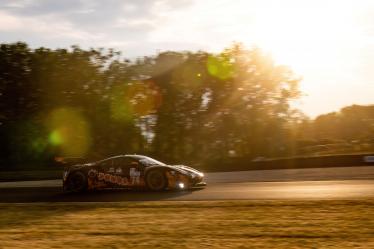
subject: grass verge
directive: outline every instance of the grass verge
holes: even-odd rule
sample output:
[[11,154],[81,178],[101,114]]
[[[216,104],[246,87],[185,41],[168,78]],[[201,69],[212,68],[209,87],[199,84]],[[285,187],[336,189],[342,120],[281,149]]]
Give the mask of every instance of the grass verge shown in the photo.
[[0,248],[139,248],[301,248],[374,248],[374,200],[332,201],[232,201],[174,202],[118,203],[48,203],[26,204],[0,204]]

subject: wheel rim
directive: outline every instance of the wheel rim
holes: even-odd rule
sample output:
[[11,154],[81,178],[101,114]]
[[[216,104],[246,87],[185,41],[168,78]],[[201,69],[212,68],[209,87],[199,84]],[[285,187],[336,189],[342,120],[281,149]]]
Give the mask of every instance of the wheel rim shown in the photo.
[[148,178],[148,184],[150,188],[150,189],[155,190],[161,190],[163,189],[165,184],[165,180],[163,174],[160,172],[156,171],[154,172],[150,172]]

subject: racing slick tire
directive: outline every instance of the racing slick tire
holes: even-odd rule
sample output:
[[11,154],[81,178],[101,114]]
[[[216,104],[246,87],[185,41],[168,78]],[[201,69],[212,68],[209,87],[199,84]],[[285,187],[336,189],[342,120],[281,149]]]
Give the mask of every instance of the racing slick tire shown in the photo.
[[87,190],[87,177],[84,173],[80,171],[75,171],[77,172],[74,172],[69,176],[68,181],[67,190],[70,192],[82,192],[86,190]]
[[159,170],[152,170],[146,174],[145,179],[146,184],[148,189],[152,191],[161,191],[166,189],[167,185],[168,184],[167,179],[163,171]]

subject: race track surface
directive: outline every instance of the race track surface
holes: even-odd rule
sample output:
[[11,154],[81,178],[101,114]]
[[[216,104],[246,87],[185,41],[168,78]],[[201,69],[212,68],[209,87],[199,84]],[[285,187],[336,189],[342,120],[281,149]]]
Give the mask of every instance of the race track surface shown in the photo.
[[207,174],[207,188],[190,191],[149,192],[145,191],[109,190],[76,194],[64,194],[61,190],[61,180],[41,181],[0,183],[0,203],[14,202],[18,203],[31,202],[108,202],[176,200],[180,201],[199,200],[255,200],[322,199],[365,199],[374,197],[374,167],[356,167],[354,168],[297,169],[285,170],[274,170],[235,172],[211,173]]

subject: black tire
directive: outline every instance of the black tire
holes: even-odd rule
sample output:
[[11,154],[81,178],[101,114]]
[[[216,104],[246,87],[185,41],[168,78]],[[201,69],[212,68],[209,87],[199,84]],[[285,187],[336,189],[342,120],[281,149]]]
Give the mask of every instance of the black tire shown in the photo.
[[87,190],[87,177],[84,173],[80,171],[76,171],[71,174],[68,179],[68,191],[73,192],[82,192],[86,190]]
[[167,179],[163,171],[159,170],[152,170],[146,174],[146,178],[145,181],[147,186],[149,190],[154,191],[161,191],[166,189],[167,185]]

